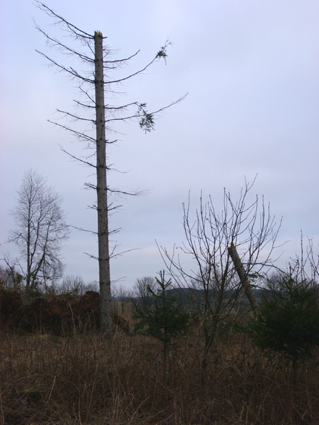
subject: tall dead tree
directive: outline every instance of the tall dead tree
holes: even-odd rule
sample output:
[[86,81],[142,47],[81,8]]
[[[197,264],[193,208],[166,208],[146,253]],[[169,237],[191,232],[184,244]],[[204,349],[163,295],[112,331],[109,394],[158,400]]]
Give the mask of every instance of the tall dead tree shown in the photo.
[[[97,202],[96,207],[98,215],[98,250],[99,276],[101,307],[101,329],[107,338],[111,338],[113,334],[113,329],[111,309],[111,286],[110,259],[112,255],[109,244],[109,214],[110,210],[109,201],[109,194],[113,192],[107,183],[107,173],[110,169],[106,161],[106,145],[115,142],[106,139],[106,125],[116,121],[127,121],[135,118],[139,120],[140,127],[147,132],[152,130],[154,126],[154,115],[180,101],[180,99],[156,111],[148,112],[146,108],[146,104],[135,101],[124,105],[113,105],[105,104],[104,95],[106,88],[113,93],[112,87],[143,72],[157,60],[161,58],[166,59],[166,50],[167,44],[162,47],[148,64],[134,73],[118,79],[105,81],[104,70],[113,71],[123,66],[131,59],[136,56],[138,52],[127,58],[116,60],[107,60],[111,52],[103,46],[104,37],[101,32],[96,31],[93,36],[75,26],[41,2],[37,2],[38,7],[53,19],[74,39],[86,47],[89,53],[77,50],[63,43],[58,39],[50,35],[37,25],[37,29],[44,35],[50,46],[56,48],[67,55],[72,56],[88,65],[91,70],[87,74],[78,72],[73,66],[68,66],[60,63],[42,52],[38,52],[52,64],[79,82],[79,90],[86,97],[86,102],[75,101],[76,105],[89,111],[95,110],[95,118],[75,114],[57,109],[57,111],[74,120],[92,123],[96,133],[94,137],[85,132],[78,131],[74,128],[54,122],[54,124],[70,132],[95,150],[96,162],[92,163],[89,158],[79,158],[61,149],[72,157],[89,166],[95,168],[97,179],[96,185],[86,184],[97,191]],[[94,87],[95,99],[90,91]],[[93,74],[93,78],[89,76]]]
[[103,62],[103,37],[101,32],[97,31],[94,35],[95,55],[95,98],[96,120],[96,161],[97,183],[96,189],[97,193],[98,229],[98,250],[99,272],[101,312],[101,323],[105,324],[109,333],[113,328],[112,324],[111,303],[111,285],[110,268],[108,216],[107,193],[106,154],[105,119],[104,100],[104,85]]

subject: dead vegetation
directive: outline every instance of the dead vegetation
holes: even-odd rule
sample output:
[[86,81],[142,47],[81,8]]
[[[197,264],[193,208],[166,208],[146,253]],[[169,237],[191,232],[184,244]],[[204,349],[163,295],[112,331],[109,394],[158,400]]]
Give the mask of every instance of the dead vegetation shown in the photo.
[[[23,333],[49,333],[56,336],[68,336],[78,333],[97,331],[100,327],[100,297],[98,293],[93,291],[88,291],[82,296],[75,296],[71,294],[62,294],[57,296],[54,294],[46,294],[34,297],[27,297],[17,290],[6,290],[0,287],[0,329]],[[114,325],[120,327],[125,333],[130,333],[128,321],[114,312],[113,317]]]
[[[267,360],[250,343],[244,335],[232,332],[227,339],[220,340],[210,352],[204,385],[201,378],[203,348],[198,328],[177,344],[169,355],[166,380],[163,379],[161,344],[149,337],[128,335],[119,327],[112,342],[102,339],[94,326],[98,323],[88,299],[97,299],[97,295],[87,294],[73,301],[63,299],[35,301],[25,305],[14,291],[9,295],[1,293],[1,319],[2,323],[0,355],[0,424],[7,425],[55,424],[72,425],[87,424],[132,425],[146,425],[165,424],[170,425],[283,424],[319,424],[319,392],[318,355],[304,363],[298,373],[297,386],[292,394],[292,371],[277,359]],[[89,322],[76,328],[80,315]],[[119,317],[128,317],[128,310],[119,312]],[[48,319],[49,304],[53,316]],[[36,312],[41,312],[42,319],[36,318]],[[66,327],[67,317],[73,327]],[[36,321],[36,326],[31,328],[31,319]],[[55,324],[49,332],[49,324]],[[70,314],[64,308],[67,304]],[[3,322],[6,313],[8,321]],[[16,308],[16,316],[11,312]]]

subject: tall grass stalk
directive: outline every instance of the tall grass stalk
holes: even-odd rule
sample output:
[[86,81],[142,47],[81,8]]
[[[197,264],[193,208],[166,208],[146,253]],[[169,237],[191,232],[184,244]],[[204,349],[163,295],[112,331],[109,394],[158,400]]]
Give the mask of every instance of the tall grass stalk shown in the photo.
[[[205,385],[201,382],[201,364],[203,351],[195,332],[179,343],[169,355],[169,376],[163,379],[162,368],[161,343],[148,336],[128,336],[118,331],[113,342],[102,340],[98,334],[84,334],[66,338],[40,334],[25,336],[1,334],[2,343],[0,351],[0,423],[5,425],[58,424],[72,425],[87,424],[129,424],[138,425],[167,424],[222,425],[238,423],[255,425],[304,423],[313,424],[319,423],[319,387],[318,354],[304,363],[296,385],[295,406],[291,406],[291,370],[274,357],[271,362],[250,344],[246,336],[235,334],[227,343],[218,343],[215,352],[210,352]],[[298,419],[292,422],[291,407]]]

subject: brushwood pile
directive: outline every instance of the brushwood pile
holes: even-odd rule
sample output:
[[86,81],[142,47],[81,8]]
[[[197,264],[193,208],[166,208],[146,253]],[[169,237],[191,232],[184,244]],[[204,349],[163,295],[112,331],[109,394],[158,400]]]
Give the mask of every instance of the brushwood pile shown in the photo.
[[[0,331],[12,331],[24,334],[27,333],[48,333],[58,336],[68,336],[72,335],[76,332],[83,333],[100,329],[100,297],[99,293],[92,291],[88,291],[82,296],[78,296],[70,294],[53,295],[48,294],[34,297],[25,295],[18,290],[6,289],[0,287]],[[114,313],[113,318],[114,324],[120,328],[126,333],[130,332],[128,321]]]

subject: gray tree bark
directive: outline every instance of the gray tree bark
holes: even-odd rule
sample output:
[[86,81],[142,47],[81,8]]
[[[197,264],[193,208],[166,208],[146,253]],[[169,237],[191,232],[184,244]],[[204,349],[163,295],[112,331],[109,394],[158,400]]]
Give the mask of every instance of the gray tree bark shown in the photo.
[[106,148],[105,125],[104,88],[103,57],[103,37],[101,32],[96,31],[94,35],[95,51],[95,97],[96,119],[96,156],[97,184],[96,188],[97,194],[98,232],[98,250],[99,272],[100,294],[100,317],[101,329],[107,338],[112,338],[113,334],[113,328],[111,308],[111,292],[110,269],[109,240],[107,182]]
[[[94,188],[97,192],[98,234],[98,250],[100,297],[100,316],[101,330],[108,339],[113,337],[113,323],[111,309],[110,258],[112,254],[109,247],[109,230],[108,213],[110,209],[108,204],[110,189],[107,183],[107,173],[109,169],[106,162],[106,124],[118,120],[125,122],[132,119],[138,119],[140,127],[146,132],[151,131],[154,127],[154,116],[160,112],[179,102],[182,98],[168,105],[153,112],[148,112],[146,104],[135,101],[119,106],[105,105],[104,98],[104,68],[115,70],[136,56],[137,52],[127,58],[109,61],[107,59],[109,49],[103,51],[103,34],[97,30],[93,36],[80,29],[56,13],[44,4],[36,0],[38,7],[61,25],[71,37],[81,41],[89,50],[89,54],[75,50],[44,31],[36,24],[37,29],[44,35],[51,46],[90,65],[95,64],[94,79],[86,75],[82,75],[71,66],[63,65],[41,52],[38,52],[53,65],[78,81],[81,92],[88,97],[90,104],[81,102],[75,100],[76,105],[91,110],[92,96],[85,90],[86,85],[95,87],[95,96],[94,107],[96,111],[95,120],[66,111],[58,110],[62,114],[76,121],[92,122],[96,128],[96,137],[92,137],[85,132],[81,132],[66,125],[55,122],[52,123],[68,131],[81,140],[95,145],[96,149],[96,160],[94,164],[87,160],[77,157],[62,149],[66,153],[72,158],[96,169],[97,177],[96,185],[87,184],[89,188]],[[137,71],[122,78],[108,81],[108,87],[125,81],[144,72],[156,61],[162,58],[165,60],[167,56],[166,49],[169,43],[165,43],[150,62]],[[122,192],[128,195],[137,195],[137,193]],[[91,54],[93,49],[92,40],[94,44],[94,59]],[[105,118],[105,111],[110,112]],[[114,117],[114,113],[121,116]]]
[[248,299],[252,309],[255,315],[257,314],[258,310],[258,304],[254,295],[246,272],[241,261],[235,246],[232,242],[228,248],[228,250],[229,254],[232,259],[233,262],[240,280]]

